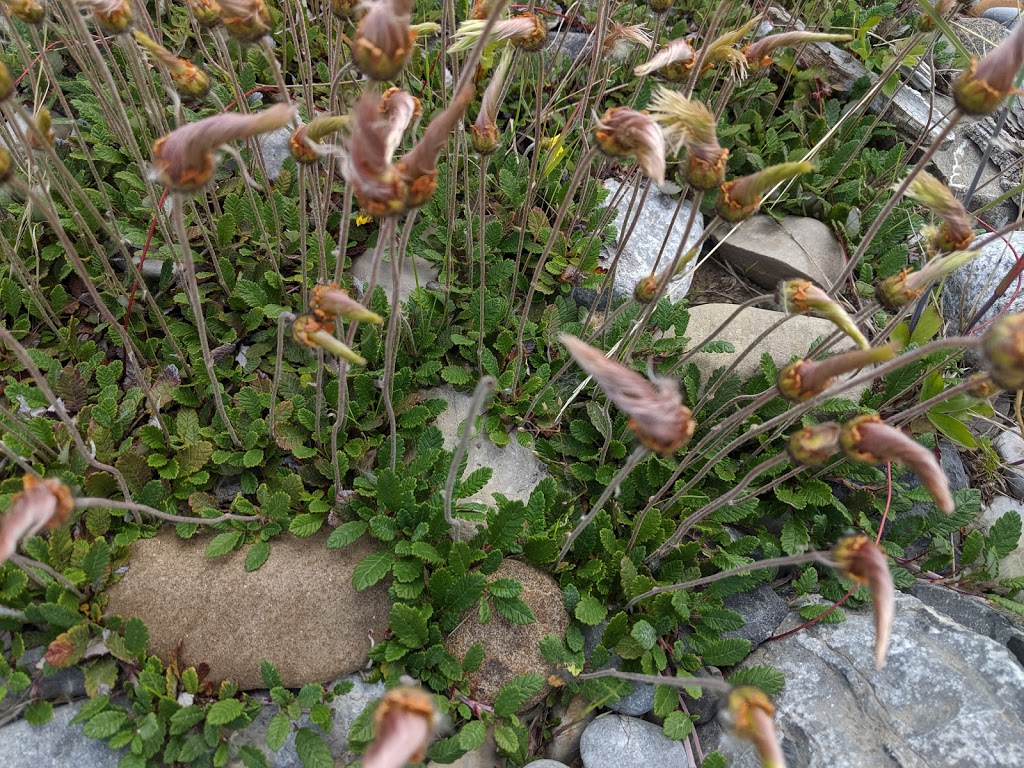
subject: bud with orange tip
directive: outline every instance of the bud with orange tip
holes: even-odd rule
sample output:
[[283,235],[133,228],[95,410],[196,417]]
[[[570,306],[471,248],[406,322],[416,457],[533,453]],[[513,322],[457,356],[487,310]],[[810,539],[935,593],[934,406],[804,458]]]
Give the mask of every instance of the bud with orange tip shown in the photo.
[[870,344],[853,320],[840,305],[823,290],[809,281],[797,278],[785,281],[780,286],[780,300],[784,311],[791,314],[805,314],[824,318],[830,320],[862,349],[870,349]]
[[980,255],[981,251],[956,251],[945,256],[937,257],[929,261],[919,270],[912,272],[906,269],[881,281],[877,290],[878,298],[883,305],[892,310],[897,310],[920,298],[926,289],[936,281],[943,278]]
[[725,182],[726,162],[729,152],[718,144],[716,120],[709,109],[703,104],[663,87],[658,87],[651,102],[651,115],[661,127],[666,142],[674,153],[682,147],[686,148],[687,154],[684,177],[688,183],[696,189],[709,190],[720,187]]
[[38,0],[2,0],[2,4],[14,17],[27,24],[34,25],[42,23],[46,16],[45,6]]
[[850,34],[835,34],[793,30],[763,37],[759,40],[745,47],[743,51],[750,68],[757,68],[769,66],[772,62],[772,55],[777,49],[794,47],[810,43],[833,42],[847,41],[853,39]]
[[292,335],[294,340],[301,345],[311,348],[321,348],[335,356],[357,365],[366,365],[366,360],[333,335],[333,323],[325,322],[310,314],[304,314],[297,317],[292,323]]
[[717,202],[716,211],[721,218],[730,223],[736,223],[747,219],[759,209],[764,195],[777,184],[813,170],[813,164],[806,161],[777,164],[741,178],[725,182],[720,188],[721,192]]
[[868,536],[856,535],[842,539],[837,545],[834,555],[837,567],[850,580],[860,585],[867,585],[871,593],[873,604],[876,636],[875,649],[875,665],[877,670],[883,667],[890,642],[895,606],[895,593],[893,580],[885,553]]
[[293,132],[289,140],[289,152],[298,163],[311,164],[318,162],[321,156],[318,146],[323,138],[330,134],[344,129],[349,123],[349,117],[344,115],[318,115],[307,124],[301,125]]
[[245,43],[254,43],[272,32],[272,19],[269,9],[263,0],[217,0],[221,9],[220,18],[227,32],[238,41]]
[[341,317],[357,321],[379,325],[383,323],[383,318],[365,307],[360,303],[349,296],[347,291],[339,288],[336,283],[317,285],[313,287],[310,302],[310,306],[314,314],[323,322],[329,322],[331,318]]
[[80,4],[91,11],[100,30],[107,34],[114,35],[124,33],[130,28],[133,18],[131,6],[128,0],[80,0]]
[[879,347],[866,349],[857,349],[834,355],[820,361],[806,359],[798,360],[785,366],[779,373],[777,384],[781,395],[792,402],[802,402],[821,393],[829,387],[838,376],[858,370],[864,367],[893,359],[900,348],[898,344],[891,343]]
[[480,110],[476,120],[470,127],[471,138],[474,149],[481,155],[488,155],[497,150],[500,142],[500,133],[496,124],[498,105],[504,87],[507,74],[512,61],[513,53],[512,47],[506,45],[499,60],[492,73],[490,81],[482,94]]
[[986,332],[983,341],[983,354],[987,364],[992,381],[1001,388],[1008,391],[1018,391],[1024,389],[1024,314],[1013,314],[997,318]]
[[974,233],[970,219],[963,205],[943,183],[926,171],[919,171],[907,187],[906,196],[923,205],[943,221],[940,225],[926,228],[924,232],[929,254],[939,253],[967,249],[974,237]]
[[133,35],[139,44],[157,61],[167,69],[177,89],[184,94],[199,99],[203,98],[209,93],[211,86],[209,79],[206,74],[190,61],[178,57],[140,31],[134,30]]
[[824,463],[840,450],[839,438],[842,426],[833,422],[827,422],[821,424],[804,427],[791,435],[787,447],[787,452],[794,463],[812,466]]
[[752,742],[764,768],[785,768],[785,760],[776,733],[773,720],[775,709],[767,695],[759,689],[751,686],[741,686],[731,691],[727,698],[728,712],[731,719],[733,732],[738,736]]
[[221,8],[217,0],[186,0],[186,4],[199,25],[204,28],[211,28],[221,24]]
[[[645,63],[634,68],[634,75],[643,76],[660,69],[671,69],[676,76],[669,79],[674,79],[691,69],[695,61],[695,54],[688,40],[684,38],[678,38],[669,42]],[[670,76],[668,71],[665,76]]]
[[979,61],[973,61],[953,84],[953,95],[958,108],[969,115],[983,116],[991,114],[1014,90],[1014,82],[1024,62],[1024,26],[1018,26],[1004,41],[988,53]]
[[408,62],[417,35],[410,27],[410,16],[412,8],[412,0],[370,0],[363,5],[367,10],[361,19],[351,42],[352,58],[358,70],[372,80],[383,81],[395,79]]
[[0,518],[0,565],[13,554],[19,542],[34,535],[43,529],[52,530],[68,521],[74,509],[74,500],[67,486],[55,478],[40,478],[27,474],[23,479],[23,489],[13,496],[9,508]]

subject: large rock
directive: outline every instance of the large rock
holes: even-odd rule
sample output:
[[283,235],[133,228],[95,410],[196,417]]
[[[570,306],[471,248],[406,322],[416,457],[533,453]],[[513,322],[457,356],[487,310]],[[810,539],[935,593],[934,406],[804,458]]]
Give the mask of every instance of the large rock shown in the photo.
[[[481,624],[474,610],[449,637],[446,644],[447,650],[461,660],[472,645],[479,642],[484,646],[484,660],[479,669],[468,677],[471,694],[476,700],[491,705],[499,690],[514,677],[530,672],[541,672],[547,676],[556,673],[554,667],[546,662],[539,649],[540,640],[548,633],[563,637],[571,620],[564,608],[561,591],[552,577],[520,561],[504,560],[489,580],[512,578],[522,583],[523,589],[519,596],[532,610],[537,622],[526,625],[514,624],[495,613],[486,625]],[[524,705],[524,710],[541,700],[549,688],[545,687]]]
[[[996,496],[984,507],[978,524],[987,532],[1004,514],[1015,511],[1019,516],[1024,517],[1024,504],[1017,500],[1004,496]],[[999,579],[1017,578],[1024,576],[1024,533],[1018,537],[1017,547],[999,562]]]
[[943,586],[930,584],[919,584],[912,589],[911,593],[925,604],[956,622],[998,642],[1006,647],[1024,668],[1024,619],[1007,611],[1001,613],[982,597],[966,594],[958,590]]
[[600,717],[588,726],[581,739],[581,755],[584,768],[649,768],[653,766],[689,766],[686,750],[681,742],[670,740],[664,734],[661,727],[649,722],[630,717],[614,714]]
[[[933,167],[929,168],[972,212],[988,205],[1004,194],[1000,182],[1003,172],[991,157],[985,161],[983,152],[968,135],[970,126],[969,121],[961,125],[954,134],[954,138],[947,147],[940,150],[933,156]],[[979,216],[993,228],[1000,228],[1017,218],[1017,205],[1009,200],[987,209]],[[969,204],[964,200],[979,167],[983,169]]]
[[1004,463],[1002,471],[1012,494],[1017,500],[1024,500],[1024,440],[1017,430],[1005,430],[994,440],[993,444]]
[[[761,371],[760,358],[766,352],[779,366],[788,363],[792,357],[805,355],[816,339],[830,335],[837,329],[829,320],[804,316],[793,316],[763,339],[754,344],[758,337],[786,315],[781,312],[753,307],[744,309],[721,332],[713,333],[738,307],[730,304],[705,304],[689,309],[690,319],[685,334],[690,340],[688,349],[699,348],[712,341],[726,341],[733,345],[735,352],[699,352],[692,357],[705,381],[715,369],[731,364],[742,353],[747,352],[734,370],[744,381]],[[833,348],[834,352],[851,348],[853,343],[845,339]],[[861,390],[847,391],[841,395],[856,401]]]
[[117,768],[127,748],[115,752],[103,741],[86,737],[82,732],[82,724],[71,725],[70,721],[77,715],[81,707],[81,701],[73,704],[54,708],[52,721],[42,726],[34,726],[22,720],[0,727],[0,764],[5,768]]
[[733,594],[725,598],[723,607],[737,612],[743,617],[745,624],[741,629],[724,632],[723,637],[747,638],[751,643],[751,650],[755,649],[763,642],[774,635],[779,626],[789,613],[789,605],[772,588],[769,584],[762,584],[752,590]]
[[352,585],[353,568],[375,548],[365,539],[339,551],[325,549],[325,533],[305,540],[289,536],[273,540],[269,558],[259,570],[249,573],[244,569],[245,550],[214,558],[205,557],[206,539],[181,540],[168,529],[153,538],[133,543],[128,573],[109,590],[108,614],[141,617],[149,628],[149,650],[168,662],[180,645],[182,666],[208,663],[212,679],[232,678],[244,690],[263,687],[260,664],[264,658],[275,664],[286,688],[330,679],[357,671],[367,663],[372,633],[382,639],[388,625],[390,602],[383,583],[358,593]]
[[[627,682],[631,692],[606,706],[613,712],[634,717],[640,717],[653,710],[654,704],[655,685],[634,681]],[[582,631],[585,657],[589,663],[593,652],[600,642],[609,621],[605,620],[596,625],[583,627]],[[611,651],[608,661],[600,669],[620,669],[622,662],[621,657]]]
[[596,717],[595,707],[581,695],[576,695],[566,707],[558,703],[553,709],[551,715],[559,720],[559,724],[552,730],[551,740],[545,746],[544,757],[570,765],[576,764],[580,756],[580,744],[583,732]]
[[[494,494],[499,493],[507,498],[528,502],[530,495],[539,482],[547,476],[547,470],[533,452],[520,444],[514,438],[505,446],[496,446],[482,430],[475,430],[469,444],[467,464],[463,477],[484,466],[492,468],[493,472],[489,481],[480,491],[459,501],[466,502],[478,502],[488,506],[495,506]],[[437,398],[444,399],[448,404],[447,409],[437,417],[435,424],[442,433],[446,450],[453,451],[458,444],[472,398],[472,394],[457,392],[450,384],[424,391],[421,396],[425,399]]]
[[[829,766],[833,768],[950,768],[970,765],[998,768],[1024,765],[1024,670],[1002,645],[938,614],[912,596],[897,593],[892,645],[885,668],[876,672],[873,662],[874,629],[870,611],[847,611],[845,623],[814,625],[782,640],[763,645],[740,666],[770,664],[785,673],[786,685],[775,699],[776,721],[790,768]],[[700,731],[705,750],[720,748],[734,768],[754,768],[760,765],[751,745],[724,734],[717,723]],[[794,627],[802,621],[793,615],[782,628]]]
[[[619,180],[609,179],[603,185],[610,193],[609,202],[616,201],[613,225],[618,233],[619,241],[607,242],[601,247],[600,266],[609,270],[614,269],[614,280],[611,290],[614,299],[631,298],[637,283],[651,275],[657,265],[658,272],[664,269],[672,262],[681,243],[692,211],[691,203],[663,193],[654,186],[649,186],[646,199],[637,213],[644,188],[626,187]],[[670,284],[668,295],[673,302],[682,299],[690,288],[697,259],[693,259],[681,275]],[[696,245],[703,232],[703,215],[698,210],[683,249],[684,253]],[[626,236],[629,225],[635,220],[635,224],[616,263],[615,256],[619,245]],[[579,301],[590,304],[595,298],[584,291],[576,291]],[[636,203],[629,209],[635,193]]]
[[[401,259],[399,266],[399,303],[404,304],[415,290],[436,281],[439,273],[436,267],[424,258],[410,253]],[[365,292],[373,273],[374,249],[369,249],[354,259],[350,271],[360,292]],[[392,282],[391,263],[383,260],[378,267],[375,285],[383,289],[389,300],[392,292]]]
[[774,290],[781,281],[793,278],[808,279],[829,290],[839,278],[845,267],[845,256],[839,240],[829,226],[813,218],[794,216],[788,216],[779,221],[768,215],[756,215],[739,225],[734,231],[720,229],[721,237],[716,252],[719,259],[728,263],[760,286]]

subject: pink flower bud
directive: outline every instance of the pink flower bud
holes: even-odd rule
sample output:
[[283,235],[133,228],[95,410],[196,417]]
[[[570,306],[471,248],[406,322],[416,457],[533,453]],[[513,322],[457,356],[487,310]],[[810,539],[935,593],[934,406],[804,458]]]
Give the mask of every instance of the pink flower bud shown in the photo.
[[844,538],[838,543],[834,555],[837,566],[846,577],[855,583],[869,586],[873,602],[876,636],[875,649],[875,665],[877,670],[883,667],[890,642],[895,606],[895,590],[886,555],[871,539],[863,535],[857,535]]

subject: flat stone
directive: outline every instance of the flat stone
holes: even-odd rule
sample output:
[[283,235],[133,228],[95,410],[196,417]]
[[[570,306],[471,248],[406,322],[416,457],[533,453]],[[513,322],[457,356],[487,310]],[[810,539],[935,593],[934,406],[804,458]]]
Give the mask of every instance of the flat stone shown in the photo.
[[123,755],[127,753],[127,747],[115,752],[103,741],[83,736],[81,724],[70,725],[70,721],[77,715],[81,707],[81,701],[64,706],[54,707],[52,720],[43,726],[32,726],[23,719],[0,728],[0,763],[6,768],[117,768]]
[[[984,158],[982,150],[966,135],[969,123],[965,122],[958,129],[948,147],[939,150],[933,157],[933,167],[928,169],[944,182],[959,200],[963,202],[976,173]],[[1003,173],[991,158],[985,161],[980,179],[969,204],[964,203],[969,210],[974,211],[993,202],[1004,194],[999,181]],[[1006,201],[981,213],[981,218],[993,228],[1001,228],[1016,218],[1018,208],[1012,201]]]
[[[489,579],[513,578],[523,584],[523,589],[518,597],[532,609],[537,622],[526,625],[513,624],[495,612],[486,625],[480,624],[477,611],[472,611],[448,638],[446,644],[447,650],[461,660],[472,645],[478,642],[484,646],[484,659],[479,669],[468,676],[469,688],[474,699],[485,704],[492,704],[499,690],[514,677],[529,672],[539,672],[547,676],[554,674],[557,670],[545,660],[539,649],[539,644],[544,635],[553,634],[563,638],[571,620],[563,605],[561,590],[551,576],[522,562],[506,559]],[[523,705],[522,709],[527,709],[540,701],[551,688],[546,684],[542,690]]]
[[[507,498],[527,502],[536,485],[548,475],[547,470],[534,453],[519,443],[514,436],[506,446],[496,446],[483,431],[475,432],[469,443],[467,464],[463,477],[482,467],[490,467],[493,471],[491,478],[480,491],[459,501],[463,503],[474,502],[494,507],[495,503],[494,494],[499,493]],[[434,423],[443,434],[445,450],[453,451],[458,444],[472,398],[472,394],[459,392],[449,385],[428,389],[421,394],[424,399],[439,398],[449,403],[447,409],[438,416]]]
[[[711,335],[738,308],[731,304],[704,304],[689,309],[690,319],[685,334],[690,339],[688,349],[699,348],[712,341],[726,341],[733,345],[735,352],[699,352],[691,358],[700,371],[704,382],[718,368],[728,366],[744,352],[735,369],[741,379],[746,380],[761,372],[760,357],[766,353],[779,365],[787,364],[794,356],[804,356],[816,340],[832,334],[836,329],[830,321],[801,315],[792,317],[754,345],[755,340],[770,327],[787,316],[781,312],[753,307],[744,309],[719,334]],[[853,343],[843,338],[831,351],[836,352],[851,348]],[[855,401],[860,397],[861,390],[845,390],[841,395]]]
[[[1006,496],[995,496],[983,509],[979,521],[980,527],[987,532],[996,522],[1003,515],[1010,512],[1017,512],[1019,516],[1024,517],[1024,504],[1017,500]],[[1024,576],[1024,532],[1018,539],[1018,547],[999,562],[999,575],[999,579],[1015,578]]]
[[559,719],[559,725],[554,728],[551,739],[544,749],[544,757],[570,765],[575,764],[580,756],[580,742],[584,731],[597,716],[594,706],[582,696],[578,695],[566,706],[559,704],[554,707],[551,717]]
[[367,538],[338,551],[325,548],[326,533],[303,539],[288,536],[273,540],[269,557],[259,570],[249,573],[244,570],[245,549],[217,558],[204,557],[208,536],[182,540],[166,528],[155,537],[133,543],[127,575],[109,590],[108,614],[141,617],[149,629],[149,650],[168,662],[181,644],[180,666],[209,664],[211,680],[231,678],[245,691],[264,687],[259,663],[265,658],[275,664],[286,688],[332,679],[362,669],[367,662],[372,633],[382,639],[388,627],[390,603],[384,583],[357,593],[351,583],[355,566],[376,548]]
[[998,642],[1006,646],[1012,655],[1024,666],[1024,620],[1008,611],[1002,613],[980,596],[969,595],[954,589],[943,586],[930,584],[918,584],[911,590],[911,594],[930,607],[956,622]]
[[1017,430],[1005,430],[993,441],[993,445],[1004,462],[1002,469],[1003,475],[1013,496],[1018,500],[1024,500],[1024,441]]
[[[783,672],[787,683],[775,700],[776,724],[790,768],[937,768],[941,766],[979,766],[1009,768],[1024,765],[1024,670],[1002,645],[933,611],[914,597],[897,592],[892,644],[884,670],[874,670],[874,632],[871,611],[846,611],[846,621],[838,624],[816,624],[784,639],[763,645],[740,666],[771,665]],[[751,745],[723,732],[718,724],[700,730],[704,750],[720,749],[733,768],[754,768],[760,765]],[[782,627],[789,630],[803,621],[794,613]]]
[[983,12],[982,17],[996,22],[1008,28],[1021,17],[1018,8],[1004,7],[988,8]]
[[526,764],[526,768],[568,768],[567,764],[551,759],[539,759]]
[[649,722],[617,714],[601,716],[588,726],[581,739],[581,755],[584,768],[649,768],[653,765],[672,766],[689,766],[687,755],[682,743],[668,739],[664,734],[661,727]]
[[775,634],[777,629],[790,612],[789,605],[767,584],[762,584],[752,590],[733,594],[724,598],[724,607],[740,613],[746,623],[741,629],[724,632],[723,637],[743,638],[750,641],[752,651],[767,639]]
[[[637,209],[644,188],[629,187],[623,190],[623,183],[615,179],[604,181],[604,187],[610,192],[609,203],[619,194],[612,224],[618,232],[619,241],[603,243],[599,262],[601,267],[610,270],[614,267],[614,280],[611,290],[613,299],[632,298],[637,283],[651,275],[656,265],[659,272],[671,263],[681,243],[692,211],[691,203],[685,200],[680,207],[678,198],[663,193],[651,184],[642,208]],[[686,295],[690,288],[697,259],[693,259],[683,273],[670,284],[668,295],[671,301],[678,301]],[[698,211],[683,248],[684,253],[696,245],[703,232],[703,215]],[[628,231],[626,213],[629,212],[629,223],[637,220],[616,264],[614,258],[619,244]],[[592,295],[588,298],[585,291],[577,291],[577,298],[583,303],[590,305],[594,299]],[[636,202],[630,211],[630,204],[636,192]],[[658,260],[664,243],[664,252]]]
[[794,278],[808,279],[825,289],[830,289],[844,270],[846,259],[840,242],[829,226],[813,218],[788,215],[780,221],[768,215],[755,215],[742,223],[734,230],[718,230],[723,236],[714,252],[719,258],[762,287],[772,290],[783,280]]
[[[432,263],[421,257],[410,254],[401,259],[399,278],[399,303],[404,304],[415,290],[437,280],[439,271]],[[363,252],[353,260],[350,272],[361,292],[365,292],[373,271],[373,249]],[[382,288],[390,300],[392,288],[391,262],[381,260],[376,279],[376,286]]]

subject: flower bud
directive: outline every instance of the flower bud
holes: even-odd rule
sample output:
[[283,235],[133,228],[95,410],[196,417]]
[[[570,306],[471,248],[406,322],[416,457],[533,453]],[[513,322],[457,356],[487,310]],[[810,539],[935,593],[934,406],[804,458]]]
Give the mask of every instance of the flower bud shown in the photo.
[[983,354],[988,366],[991,379],[998,387],[1012,392],[1024,389],[1024,314],[1011,314],[997,318],[988,329],[983,339]]
[[651,11],[656,14],[662,14],[667,12],[672,8],[673,0],[648,0],[648,5]]
[[502,55],[494,69],[490,81],[482,94],[480,110],[476,120],[470,127],[471,140],[475,150],[482,155],[489,155],[496,151],[500,142],[500,133],[496,124],[498,106],[504,87],[507,74],[513,58],[513,49],[509,46],[505,46]]
[[52,119],[50,111],[47,107],[41,106],[32,118],[32,125],[30,129],[27,133],[28,143],[32,149],[42,151],[48,147],[52,147],[55,139],[55,132],[52,126]]
[[772,62],[772,53],[781,48],[791,48],[810,43],[835,42],[846,41],[853,39],[851,35],[845,34],[834,34],[805,31],[789,31],[763,37],[759,40],[745,47],[743,51],[750,68],[759,68],[769,66]]
[[886,555],[871,539],[862,534],[843,538],[837,545],[834,555],[837,567],[846,577],[857,584],[868,586],[871,593],[874,613],[876,637],[875,646],[875,665],[877,670],[883,667],[890,642],[895,606],[895,590]]
[[781,303],[785,312],[792,314],[800,313],[824,318],[830,320],[862,349],[871,348],[869,343],[854,321],[839,304],[820,288],[809,281],[801,279],[791,279],[780,284]]
[[728,712],[733,724],[732,729],[737,736],[748,740],[753,743],[763,768],[785,768],[785,760],[775,730],[773,718],[775,712],[774,707],[766,694],[759,689],[751,686],[741,686],[731,691],[727,697]]
[[595,131],[595,138],[602,152],[613,158],[628,157],[635,158],[647,177],[659,185],[664,184],[666,157],[665,139],[659,127],[647,112],[635,110],[627,107],[613,107],[605,112]]
[[684,177],[687,182],[696,189],[707,190],[718,188],[724,183],[728,150],[721,147],[718,142],[715,117],[706,106],[663,87],[658,87],[651,104],[651,115],[661,127],[666,141],[672,152],[677,152],[682,147],[686,147],[687,155]]
[[45,7],[37,0],[2,0],[2,3],[12,15],[26,24],[35,25],[42,23],[46,16]]
[[365,365],[367,361],[333,335],[333,324],[329,322],[322,322],[313,315],[309,314],[297,316],[292,325],[292,335],[294,340],[301,345],[311,348],[319,347],[332,354],[356,365]]
[[289,140],[289,152],[298,163],[311,164],[318,162],[321,156],[317,148],[323,138],[333,132],[340,131],[349,124],[348,116],[319,115],[309,122],[296,128]]
[[813,170],[813,164],[807,161],[778,164],[742,178],[726,182],[719,187],[721,191],[716,208],[718,215],[727,222],[736,223],[747,219],[757,211],[767,191],[777,184]]
[[[543,48],[547,40],[547,28],[538,16],[531,14],[525,14],[497,22],[491,27],[487,45],[506,40],[516,47],[528,52],[536,52]],[[473,48],[482,35],[486,26],[486,20],[474,18],[461,23],[453,36],[453,42],[448,49],[450,53],[458,53]]]
[[929,254],[941,253],[966,249],[973,239],[974,234],[969,217],[963,205],[946,186],[935,177],[925,171],[920,171],[912,180],[906,192],[907,197],[925,206],[935,215],[943,220],[940,226],[926,228],[924,232]]
[[393,215],[405,210],[407,186],[387,155],[388,126],[381,113],[378,96],[368,89],[356,105],[352,117],[352,124],[346,142],[347,157],[343,170],[346,181],[352,185],[356,199],[368,215],[375,217]]
[[841,427],[838,423],[828,422],[822,424],[809,426],[799,430],[790,437],[787,448],[787,452],[794,463],[813,466],[824,463],[840,450],[839,439]]
[[658,279],[656,275],[649,275],[638,281],[634,289],[634,298],[638,303],[645,304],[649,304],[654,301],[658,291]]
[[190,61],[178,57],[140,31],[134,30],[133,35],[146,52],[166,68],[177,90],[184,95],[199,99],[203,98],[209,93],[211,85],[209,79],[206,74]]
[[117,35],[128,31],[133,20],[133,16],[131,6],[128,0],[82,0],[82,5],[91,10],[98,27],[106,34]]
[[201,28],[211,28],[221,24],[221,8],[219,4],[216,0],[186,0],[187,6]]
[[970,375],[967,380],[974,385],[968,391],[968,395],[981,399],[988,399],[994,396],[999,391],[988,374],[979,372]]
[[412,0],[371,0],[363,5],[367,10],[360,21],[351,42],[352,58],[358,70],[372,80],[381,81],[394,80],[405,67],[410,57],[416,34],[409,26]]
[[14,167],[11,155],[6,149],[0,146],[0,184],[7,182],[13,174]]
[[255,43],[272,32],[272,18],[269,10],[263,0],[217,0],[220,6],[220,18],[228,34],[242,43]]
[[390,689],[384,696],[374,714],[375,736],[362,761],[363,768],[403,768],[407,765],[421,762],[424,758],[429,741],[435,730],[437,717],[432,695],[420,689],[408,687]]
[[8,98],[14,93],[14,82],[8,67],[2,62],[0,62],[0,103]]
[[358,18],[361,13],[361,3],[357,0],[330,0],[330,7],[333,14],[337,17],[343,20],[353,20]]
[[898,351],[898,345],[892,343],[878,347],[867,349],[858,349],[834,355],[821,361],[813,361],[809,359],[798,360],[784,367],[779,374],[777,384],[781,395],[792,402],[802,402],[823,392],[833,383],[838,376],[855,371],[867,366],[893,359]]
[[1024,62],[1024,26],[1018,26],[1003,42],[993,49],[979,61],[973,61],[953,84],[953,95],[958,108],[969,115],[983,116],[991,114],[1014,90],[1014,82]]
[[979,255],[982,251],[956,251],[945,256],[933,258],[919,270],[912,272],[906,269],[881,281],[877,287],[877,291],[880,302],[889,309],[895,311],[918,299],[932,283],[947,276],[960,267],[968,263]]
[[357,321],[379,325],[383,323],[383,318],[365,307],[360,303],[349,296],[347,291],[339,288],[336,282],[324,285],[317,285],[313,287],[310,301],[310,306],[314,314],[323,322],[329,322],[331,318],[341,317]]
[[19,542],[34,535],[43,529],[52,530],[69,521],[75,507],[74,500],[68,487],[56,478],[39,478],[33,475],[26,475],[23,479],[23,489],[12,497],[10,506],[0,518],[0,566],[14,552]]
[[396,87],[391,87],[383,93],[379,104],[379,108],[388,125],[385,154],[389,162],[400,144],[406,131],[414,121],[418,121],[422,114],[422,107],[419,99]]

